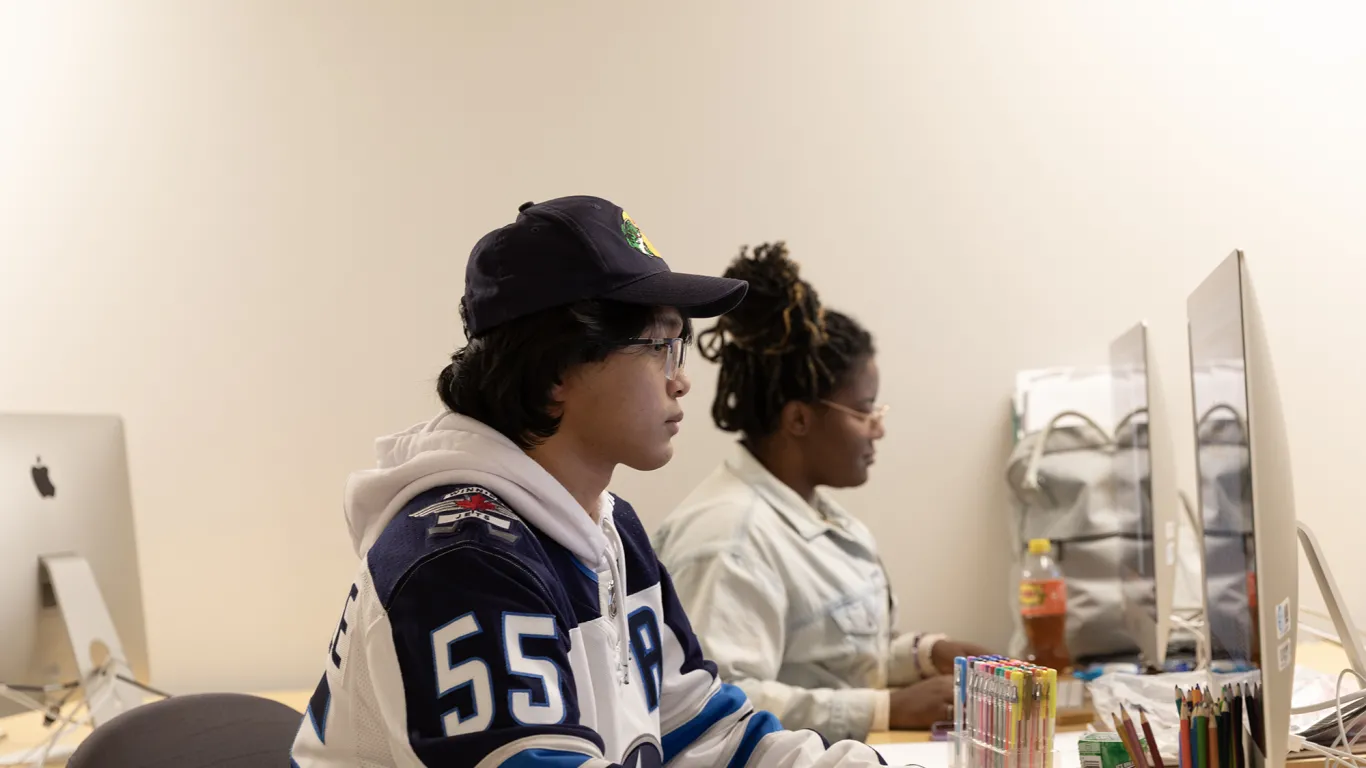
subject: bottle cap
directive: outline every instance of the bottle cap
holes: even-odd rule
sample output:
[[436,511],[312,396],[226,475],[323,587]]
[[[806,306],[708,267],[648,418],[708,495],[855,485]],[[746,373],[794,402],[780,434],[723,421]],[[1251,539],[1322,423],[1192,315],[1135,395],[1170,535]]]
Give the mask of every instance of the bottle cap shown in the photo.
[[1030,555],[1041,555],[1050,553],[1052,549],[1050,540],[1046,539],[1033,539],[1029,541],[1028,547]]

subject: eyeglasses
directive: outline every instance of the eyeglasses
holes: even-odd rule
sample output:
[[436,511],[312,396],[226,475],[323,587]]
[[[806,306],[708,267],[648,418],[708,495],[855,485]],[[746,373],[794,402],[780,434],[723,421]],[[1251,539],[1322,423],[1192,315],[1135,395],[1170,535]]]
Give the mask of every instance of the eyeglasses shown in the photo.
[[672,381],[683,370],[686,360],[687,345],[684,338],[676,337],[674,338],[642,338],[630,339],[622,342],[622,346],[640,346],[649,347],[651,352],[655,354],[665,353],[665,375],[667,380]]
[[871,411],[861,411],[851,407],[825,399],[819,399],[820,403],[854,417],[868,426],[881,426],[891,406],[886,404],[874,405]]

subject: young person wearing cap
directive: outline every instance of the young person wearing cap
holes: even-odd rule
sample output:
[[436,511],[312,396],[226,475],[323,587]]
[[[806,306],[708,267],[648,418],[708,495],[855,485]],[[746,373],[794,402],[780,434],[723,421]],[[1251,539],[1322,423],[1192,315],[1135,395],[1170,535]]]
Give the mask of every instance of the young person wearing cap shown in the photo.
[[737,304],[746,290],[743,281],[672,273],[637,225],[619,207],[599,198],[572,197],[522,207],[516,221],[481,238],[470,256],[460,310],[468,340],[439,378],[438,392],[449,410],[434,420],[378,441],[378,467],[350,476],[344,508],[360,566],[325,655],[324,670],[293,748],[297,768],[353,766],[489,766],[567,768],[586,766],[815,766],[879,764],[875,751],[851,741],[829,747],[813,732],[783,732],[772,714],[755,712],[740,689],[721,683],[698,643],[631,505],[605,491],[616,465],[655,470],[669,461],[689,383],[682,366],[692,318],[720,315]]

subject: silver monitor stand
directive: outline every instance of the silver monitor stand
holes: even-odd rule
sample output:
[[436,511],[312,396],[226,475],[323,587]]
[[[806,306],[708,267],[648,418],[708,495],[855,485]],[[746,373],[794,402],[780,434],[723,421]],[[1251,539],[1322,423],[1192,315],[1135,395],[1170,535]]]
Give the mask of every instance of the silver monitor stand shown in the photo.
[[89,563],[78,555],[63,554],[40,557],[40,581],[45,607],[55,610],[65,628],[65,642],[45,642],[46,654],[59,655],[70,648],[79,676],[81,705],[69,713],[63,713],[60,707],[48,704],[45,695],[34,697],[0,683],[0,697],[43,714],[57,724],[48,739],[29,751],[33,765],[45,765],[48,760],[68,756],[72,749],[57,746],[71,729],[85,726],[98,727],[143,702],[143,688],[136,683],[111,615]]
[[97,727],[117,715],[142,703],[143,692],[131,682],[134,677],[112,618],[89,563],[83,557],[68,554],[41,557],[42,585],[51,587],[56,606],[66,627],[66,635],[73,653],[92,722]]

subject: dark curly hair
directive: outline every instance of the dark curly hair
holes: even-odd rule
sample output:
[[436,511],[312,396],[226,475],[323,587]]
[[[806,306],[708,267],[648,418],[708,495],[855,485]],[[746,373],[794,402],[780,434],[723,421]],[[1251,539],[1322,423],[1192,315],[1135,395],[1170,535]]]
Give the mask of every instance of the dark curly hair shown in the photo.
[[754,247],[752,255],[747,246],[725,272],[725,277],[749,281],[749,291],[739,307],[718,320],[717,325],[698,334],[699,350],[704,357],[720,364],[720,374],[711,416],[722,431],[741,432],[752,439],[768,436],[777,429],[783,407],[790,401],[814,402],[828,397],[842,385],[854,365],[875,353],[871,334],[849,316],[823,308],[814,289],[800,277],[798,264],[790,259],[783,241]]

